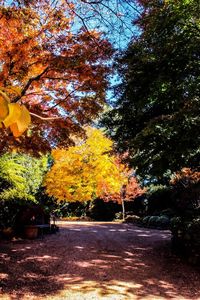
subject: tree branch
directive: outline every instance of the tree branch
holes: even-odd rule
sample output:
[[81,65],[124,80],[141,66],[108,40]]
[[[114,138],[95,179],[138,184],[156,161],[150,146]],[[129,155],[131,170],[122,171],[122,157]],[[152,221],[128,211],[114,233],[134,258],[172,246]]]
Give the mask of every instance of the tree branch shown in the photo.
[[31,115],[42,120],[47,121],[55,120],[59,119],[63,119],[63,117],[58,117],[54,116],[50,117],[43,117],[34,113],[30,112],[30,116]]
[[66,98],[68,98],[75,92],[79,90],[78,88],[76,89],[75,89],[68,94],[65,98],[58,101],[58,102],[48,109],[44,110],[44,112],[46,112],[50,111],[54,108],[61,104],[62,103],[68,99]]
[[38,75],[34,77],[30,78],[22,90],[21,95],[16,97],[12,102],[16,103],[18,101],[26,94],[26,92],[32,83],[33,81],[37,81],[38,80],[45,74],[48,69],[48,67],[46,67],[43,71],[43,72]]

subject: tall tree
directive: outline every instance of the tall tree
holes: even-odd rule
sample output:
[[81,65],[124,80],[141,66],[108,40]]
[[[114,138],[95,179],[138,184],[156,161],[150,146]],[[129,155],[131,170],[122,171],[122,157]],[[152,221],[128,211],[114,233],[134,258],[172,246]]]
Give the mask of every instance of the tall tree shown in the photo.
[[[30,112],[32,116],[32,126],[26,135],[16,141],[9,135],[9,131],[1,127],[1,150],[6,148],[13,143],[18,147],[25,145],[29,148],[45,148],[56,144],[62,146],[69,144],[70,133],[78,130],[82,125],[89,122],[102,110],[105,99],[105,92],[107,85],[107,77],[110,71],[109,62],[112,51],[110,43],[102,37],[100,33],[83,27],[75,31],[72,27],[75,18],[74,5],[71,1],[47,1],[1,1],[0,12],[0,39],[1,43],[0,56],[0,91],[6,93],[12,104],[9,108],[9,114],[11,106],[17,112],[20,105],[24,105]],[[1,98],[0,111],[1,122],[7,114]],[[15,129],[11,128],[14,135],[18,137],[16,124]]]
[[184,167],[195,168],[199,163],[200,135],[199,137],[200,121],[199,115],[200,111],[200,71],[199,67],[200,51],[200,21],[199,16],[200,9],[198,0],[184,1],[174,1],[170,0],[162,1],[153,0],[151,1],[141,0],[137,2],[143,5],[143,12],[136,22],[142,35],[132,40],[128,48],[118,60],[118,68],[122,77],[122,83],[118,88],[118,100],[114,109],[105,116],[104,122],[109,130],[111,135],[115,139],[118,149],[122,151],[128,151],[130,164],[135,167],[140,174],[161,177],[167,170],[176,171]]

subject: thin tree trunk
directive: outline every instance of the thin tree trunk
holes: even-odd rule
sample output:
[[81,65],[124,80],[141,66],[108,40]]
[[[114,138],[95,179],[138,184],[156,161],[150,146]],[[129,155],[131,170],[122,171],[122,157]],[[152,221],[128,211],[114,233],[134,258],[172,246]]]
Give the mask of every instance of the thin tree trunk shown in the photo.
[[124,198],[122,198],[122,213],[123,221],[125,221],[125,209]]

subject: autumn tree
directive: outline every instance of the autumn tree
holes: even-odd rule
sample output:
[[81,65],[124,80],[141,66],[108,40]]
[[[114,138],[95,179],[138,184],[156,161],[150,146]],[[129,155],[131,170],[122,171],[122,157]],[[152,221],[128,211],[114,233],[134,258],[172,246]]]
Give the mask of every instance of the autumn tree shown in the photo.
[[0,39],[1,43],[0,56],[0,91],[7,95],[10,104],[7,112],[4,103],[5,97],[0,99],[1,113],[0,117],[2,122],[10,112],[11,106],[15,114],[21,106],[27,109],[32,117],[32,124],[26,135],[17,140],[13,139],[4,127],[9,127],[16,137],[16,124],[14,129],[8,124],[1,127],[1,150],[5,150],[11,145],[19,148],[24,146],[29,149],[42,149],[57,145],[69,145],[70,133],[77,132],[83,124],[88,123],[102,110],[105,99],[105,91],[107,87],[107,77],[110,71],[108,61],[112,53],[111,46],[99,33],[93,30],[89,31],[83,27],[76,31],[71,28],[75,17],[74,11],[75,7],[72,2],[61,1],[1,1],[0,12]]
[[108,194],[111,198],[117,193],[119,194],[122,184],[127,182],[127,171],[124,165],[117,163],[116,156],[109,154],[112,150],[112,141],[104,136],[100,130],[92,128],[87,128],[87,139],[84,141],[80,141],[76,146],[70,147],[67,150],[63,149],[56,149],[51,152],[54,160],[54,164],[51,169],[47,174],[44,183],[48,195],[53,196],[60,201],[64,200],[69,201],[85,201],[94,199],[98,197],[106,198]]

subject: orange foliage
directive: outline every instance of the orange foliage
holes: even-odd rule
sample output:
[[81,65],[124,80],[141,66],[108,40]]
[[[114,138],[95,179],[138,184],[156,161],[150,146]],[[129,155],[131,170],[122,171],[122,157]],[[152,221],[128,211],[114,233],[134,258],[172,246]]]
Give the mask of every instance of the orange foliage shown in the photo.
[[129,181],[126,189],[126,200],[132,200],[144,194],[146,190],[141,188],[136,178],[132,176]]
[[145,194],[146,190],[144,189],[142,189],[137,180],[136,177],[131,176],[128,181],[129,174],[132,172],[130,170],[126,175],[127,180],[127,184],[125,186],[125,193],[126,194],[122,195],[122,190],[121,190],[113,195],[105,194],[103,198],[106,201],[112,200],[117,202],[120,203],[122,202],[122,197],[123,197],[125,201],[132,201],[136,198],[144,194]]
[[[20,6],[18,1],[8,2],[8,5],[0,6],[0,90],[6,93],[11,103],[18,103],[26,106],[33,116],[31,129],[40,144],[58,144],[61,140],[64,146],[68,144],[70,133],[77,131],[80,126],[91,121],[102,110],[105,98],[105,90],[107,86],[106,78],[110,70],[107,63],[112,52],[110,44],[102,38],[100,33],[93,31],[89,32],[83,28],[78,32],[74,33],[71,28],[74,21],[74,6],[70,5],[70,1],[59,0],[55,2],[43,0],[39,1],[24,1]],[[19,133],[20,121],[16,121],[16,125],[10,127],[16,137]],[[0,105],[0,116],[5,113],[5,108]],[[44,118],[50,118],[48,122],[44,122]],[[41,131],[46,134],[37,133]],[[1,135],[3,136],[3,129]]]
[[193,170],[189,168],[183,168],[182,170],[176,173],[170,181],[172,185],[180,185],[186,188],[194,184],[200,183],[200,172],[196,170]]

